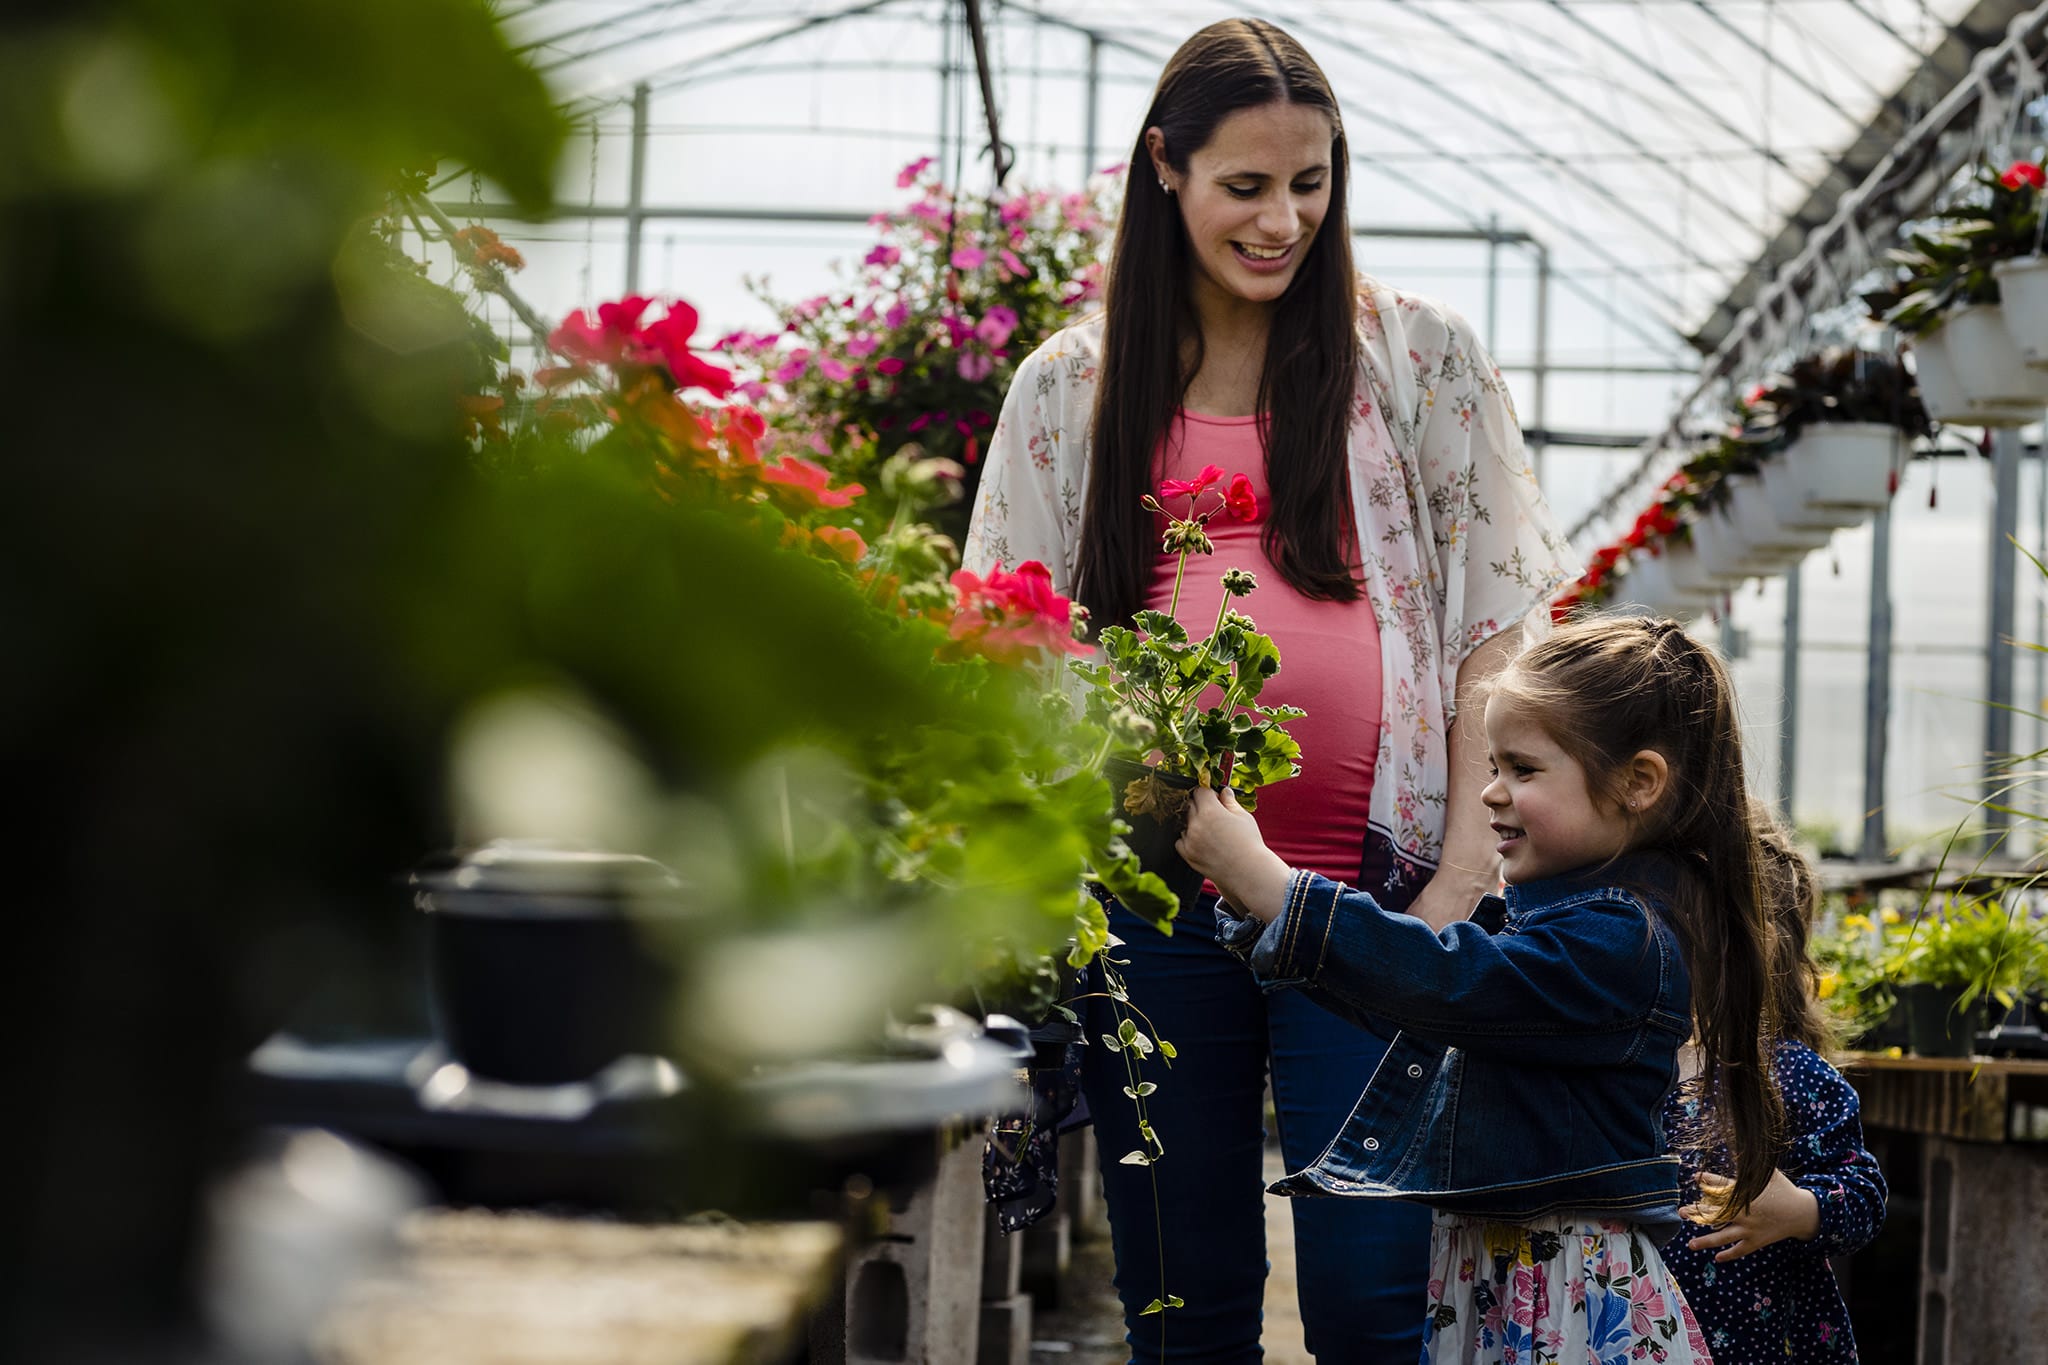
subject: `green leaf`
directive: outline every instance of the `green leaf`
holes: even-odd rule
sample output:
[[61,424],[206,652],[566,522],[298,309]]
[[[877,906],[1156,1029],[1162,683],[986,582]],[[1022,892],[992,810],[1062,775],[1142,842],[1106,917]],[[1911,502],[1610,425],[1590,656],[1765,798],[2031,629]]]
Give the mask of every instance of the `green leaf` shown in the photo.
[[1168,1295],[1166,1298],[1166,1306],[1172,1308],[1182,1308],[1186,1306],[1185,1301],[1177,1295]]
[[1155,1083],[1149,1082],[1141,1082],[1136,1089],[1136,1093],[1138,1097],[1148,1096],[1156,1092],[1158,1087]]
[[1145,1316],[1163,1312],[1165,1307],[1160,1299],[1155,1298],[1141,1310],[1140,1316]]
[[1133,1151],[1126,1154],[1119,1160],[1119,1164],[1149,1166],[1153,1164],[1152,1159],[1148,1154],[1142,1151]]
[[1112,1034],[1105,1033],[1101,1035],[1101,1039],[1106,1049],[1112,1052],[1122,1052],[1122,1045],[1118,1038]]
[[1178,1057],[1177,1049],[1169,1042],[1163,1038],[1157,1040],[1157,1045],[1162,1055],[1169,1060]]
[[1069,1022],[1079,1024],[1079,1014],[1067,1006],[1056,1004],[1052,1006],[1053,1010]]
[[1128,1019],[1124,1019],[1120,1024],[1117,1031],[1117,1036],[1121,1042],[1127,1045],[1133,1043],[1137,1035],[1137,1029],[1135,1023]]

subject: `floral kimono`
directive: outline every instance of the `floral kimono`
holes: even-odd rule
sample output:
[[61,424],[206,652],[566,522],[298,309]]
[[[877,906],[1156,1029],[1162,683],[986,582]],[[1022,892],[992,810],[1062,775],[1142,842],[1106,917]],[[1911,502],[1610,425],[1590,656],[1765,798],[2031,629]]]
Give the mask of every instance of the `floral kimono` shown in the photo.
[[[1578,570],[1542,499],[1505,383],[1465,319],[1437,305],[1362,278],[1358,308],[1363,360],[1351,439],[1350,488],[1366,585],[1380,630],[1384,714],[1370,800],[1369,827],[1358,884],[1394,909],[1406,906],[1442,858],[1448,784],[1447,728],[1454,714],[1457,668],[1481,643],[1524,619],[1537,631],[1549,627],[1543,606]],[[1056,590],[1071,596],[1077,572],[1102,326],[1099,315],[1056,333],[1020,366],[993,434],[963,558],[975,573],[1036,559],[1050,568]],[[1381,432],[1391,436],[1395,451],[1381,450]]]

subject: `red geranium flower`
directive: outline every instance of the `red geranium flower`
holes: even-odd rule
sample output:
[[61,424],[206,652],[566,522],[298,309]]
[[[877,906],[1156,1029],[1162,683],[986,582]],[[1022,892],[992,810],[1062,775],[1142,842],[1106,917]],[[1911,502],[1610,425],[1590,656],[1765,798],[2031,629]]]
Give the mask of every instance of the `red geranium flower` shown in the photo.
[[763,467],[760,476],[763,481],[787,489],[800,501],[819,507],[844,508],[865,491],[862,485],[850,484],[838,489],[829,488],[831,473],[821,466],[794,456],[785,456],[777,466]]
[[1248,523],[1257,520],[1260,514],[1259,500],[1248,478],[1244,473],[1237,473],[1232,479],[1225,497],[1225,505],[1234,517]]
[[999,663],[1021,663],[1042,653],[1089,653],[1088,647],[1073,637],[1072,601],[1054,591],[1049,570],[1039,561],[1026,561],[1013,572],[996,565],[985,578],[964,570],[954,574],[951,581],[959,596],[949,633],[956,642]]
[[1212,464],[1204,466],[1193,481],[1165,480],[1160,484],[1159,493],[1161,498],[1181,496],[1198,496],[1223,479],[1226,475],[1220,467]]
[[705,361],[692,352],[689,342],[699,323],[698,311],[683,301],[672,304],[662,319],[641,329],[635,338],[638,346],[660,358],[680,388],[699,387],[717,397],[723,397],[732,390],[733,382],[730,372]]
[[2018,190],[2024,186],[2038,191],[2048,187],[2048,174],[2040,164],[2021,160],[2013,163],[2000,177],[2000,183],[2009,190]]

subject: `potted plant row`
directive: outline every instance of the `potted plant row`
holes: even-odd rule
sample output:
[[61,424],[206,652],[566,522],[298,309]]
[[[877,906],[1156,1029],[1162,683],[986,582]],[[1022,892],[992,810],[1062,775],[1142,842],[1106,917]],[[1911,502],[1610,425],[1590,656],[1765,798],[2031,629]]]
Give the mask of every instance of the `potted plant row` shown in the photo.
[[1976,1049],[1978,1035],[2001,1024],[2012,1010],[2029,1006],[2048,985],[2048,933],[2024,906],[1997,895],[1944,895],[1912,916],[1885,909],[1878,923],[1859,913],[1843,917],[1833,933],[1817,939],[1817,954],[1828,967],[1834,1005],[1857,1046],[1878,1051],[1897,1046],[1924,1057],[1966,1057]]
[[2039,421],[2048,402],[2048,263],[2041,255],[2041,195],[2048,176],[2039,163],[2019,160],[2001,171],[1990,165],[1977,166],[1966,192],[1888,255],[1895,279],[1864,297],[1873,315],[1907,335],[1925,405],[1936,420],[1983,427],[2015,427]]

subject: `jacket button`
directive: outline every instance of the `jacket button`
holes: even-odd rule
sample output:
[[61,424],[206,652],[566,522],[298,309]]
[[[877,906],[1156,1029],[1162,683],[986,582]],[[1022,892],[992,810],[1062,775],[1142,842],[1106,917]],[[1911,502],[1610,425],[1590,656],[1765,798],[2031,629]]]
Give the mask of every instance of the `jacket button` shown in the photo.
[[1377,1151],[1380,1146],[1379,1140],[1375,1137],[1367,1137],[1363,1142],[1363,1147],[1369,1151]]
[[1410,1078],[1420,1078],[1423,1074],[1423,1068],[1418,1064],[1411,1064],[1407,1069],[1407,1073]]

